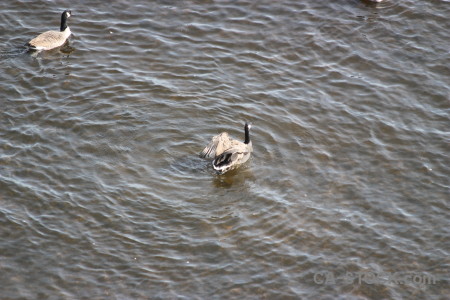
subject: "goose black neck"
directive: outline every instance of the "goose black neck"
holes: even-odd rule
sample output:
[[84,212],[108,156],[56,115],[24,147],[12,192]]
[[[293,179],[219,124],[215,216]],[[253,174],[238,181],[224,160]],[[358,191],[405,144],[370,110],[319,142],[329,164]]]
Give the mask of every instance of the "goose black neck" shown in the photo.
[[250,140],[250,136],[248,124],[246,123],[244,127],[245,133],[245,139],[244,143],[247,144],[249,144]]
[[67,27],[67,17],[66,12],[63,12],[62,16],[61,17],[61,23],[60,30],[61,32],[65,30]]

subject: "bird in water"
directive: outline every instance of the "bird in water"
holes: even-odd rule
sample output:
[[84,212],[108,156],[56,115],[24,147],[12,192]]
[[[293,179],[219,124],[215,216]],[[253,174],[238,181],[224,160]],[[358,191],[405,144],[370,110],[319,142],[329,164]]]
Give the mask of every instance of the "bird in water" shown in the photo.
[[245,137],[244,142],[229,138],[229,134],[225,132],[213,137],[211,142],[206,146],[200,154],[200,157],[205,158],[213,158],[212,166],[220,175],[239,166],[247,161],[250,157],[253,151],[252,142],[250,139],[250,134],[251,124],[246,122],[244,128]]
[[70,10],[65,10],[61,16],[61,20],[60,31],[53,30],[45,32],[39,35],[27,43],[28,47],[33,50],[49,50],[58,47],[62,46],[67,40],[71,34],[71,31],[67,24],[67,19],[72,15]]

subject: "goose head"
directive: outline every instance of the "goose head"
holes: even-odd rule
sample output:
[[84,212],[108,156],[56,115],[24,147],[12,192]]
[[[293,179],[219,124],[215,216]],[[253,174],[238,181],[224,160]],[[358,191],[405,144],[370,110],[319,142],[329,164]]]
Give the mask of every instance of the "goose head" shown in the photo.
[[72,16],[72,14],[71,10],[66,10],[62,13],[61,18],[61,22],[60,31],[64,31],[68,26],[67,25],[67,19]]

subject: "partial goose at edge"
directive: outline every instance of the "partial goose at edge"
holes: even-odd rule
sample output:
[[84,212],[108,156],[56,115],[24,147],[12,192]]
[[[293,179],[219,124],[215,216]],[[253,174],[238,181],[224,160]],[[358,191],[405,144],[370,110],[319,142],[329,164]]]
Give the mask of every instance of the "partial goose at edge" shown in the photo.
[[41,34],[34,38],[26,44],[30,49],[35,50],[49,50],[64,45],[67,40],[71,34],[70,29],[67,24],[67,19],[72,15],[70,10],[65,10],[61,16],[61,20],[60,31],[53,30],[45,32]]

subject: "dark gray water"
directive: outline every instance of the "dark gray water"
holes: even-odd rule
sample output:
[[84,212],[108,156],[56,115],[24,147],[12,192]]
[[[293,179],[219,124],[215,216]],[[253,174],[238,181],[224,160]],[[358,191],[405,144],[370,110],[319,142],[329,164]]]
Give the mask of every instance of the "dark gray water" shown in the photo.
[[[449,1],[387,1],[377,5],[358,0],[322,1],[95,1],[0,1],[0,251],[0,299],[450,299],[449,178],[450,172]],[[198,154],[214,135],[225,130],[241,140],[244,120],[253,122],[254,155],[248,165],[219,177]],[[69,45],[44,53],[26,53],[22,45],[41,32],[59,27],[60,13],[69,7],[74,14],[68,22],[73,33]]]

